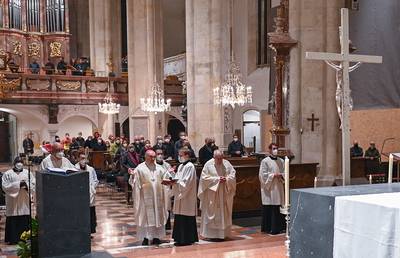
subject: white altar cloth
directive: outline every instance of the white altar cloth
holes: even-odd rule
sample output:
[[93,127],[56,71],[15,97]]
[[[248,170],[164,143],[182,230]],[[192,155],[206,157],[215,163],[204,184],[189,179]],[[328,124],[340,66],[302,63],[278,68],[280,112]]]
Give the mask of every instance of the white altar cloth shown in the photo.
[[387,193],[383,194],[376,194],[336,197],[335,203],[334,240],[333,257],[338,258],[355,258],[359,257],[366,258],[368,257],[375,258],[383,257],[388,258],[400,258],[400,193]]

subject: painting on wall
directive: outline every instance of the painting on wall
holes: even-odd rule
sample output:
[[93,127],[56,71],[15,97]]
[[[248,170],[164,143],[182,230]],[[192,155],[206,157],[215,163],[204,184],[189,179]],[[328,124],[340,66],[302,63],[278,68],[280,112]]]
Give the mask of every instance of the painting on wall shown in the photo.
[[24,131],[24,133],[23,137],[25,138],[25,135],[28,135],[30,139],[34,142],[34,149],[40,149],[41,142],[40,141],[40,131],[36,130],[30,130],[28,131]]

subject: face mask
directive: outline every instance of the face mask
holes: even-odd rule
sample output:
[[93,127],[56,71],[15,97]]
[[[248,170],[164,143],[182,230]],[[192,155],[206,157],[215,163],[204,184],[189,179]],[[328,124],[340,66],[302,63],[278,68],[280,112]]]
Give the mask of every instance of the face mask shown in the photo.
[[209,141],[207,144],[208,147],[211,147],[212,145],[211,141],[210,143]]
[[134,142],[138,145],[140,142],[138,139],[137,141]]
[[184,163],[186,161],[184,157],[180,156],[179,155],[178,160],[180,163]]
[[81,166],[85,166],[86,165],[86,161],[85,160],[81,160],[80,163]]
[[67,140],[69,137],[69,135],[66,135]]
[[146,144],[146,147],[150,147],[151,145],[150,144]]
[[156,156],[157,161],[162,161],[163,160],[163,156],[161,154]]
[[274,149],[273,151],[272,149],[272,153],[275,157],[278,153],[278,149]]
[[101,140],[98,140],[98,141],[99,146],[102,142]]
[[23,168],[23,163],[18,162],[18,163],[15,164],[15,168],[18,170],[22,170]]
[[355,144],[354,147],[357,148],[358,148],[358,144]]
[[185,136],[181,136],[180,138],[181,140],[185,140],[186,137]]
[[168,143],[171,141],[169,139],[165,139],[165,142]]
[[134,152],[135,150],[135,148],[130,148],[129,150],[130,152]]
[[64,157],[64,152],[58,152],[56,155],[57,158],[62,159],[60,158]]
[[58,137],[54,139],[56,139],[57,142],[59,139]]
[[116,144],[120,144],[120,141],[118,140],[117,139]]
[[238,141],[238,138],[236,138],[232,139],[236,142]]
[[142,143],[144,143],[144,140],[139,141]]
[[162,140],[158,140],[158,143],[161,144],[164,142]]
[[122,145],[124,146],[122,147],[125,147],[126,149],[127,145],[126,143]]
[[78,137],[82,137],[82,135],[78,135]]

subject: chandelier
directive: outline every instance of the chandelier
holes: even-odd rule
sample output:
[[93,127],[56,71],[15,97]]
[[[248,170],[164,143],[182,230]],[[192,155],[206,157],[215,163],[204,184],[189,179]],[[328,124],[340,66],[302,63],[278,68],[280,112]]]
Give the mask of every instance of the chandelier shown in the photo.
[[148,97],[146,103],[144,98],[140,98],[141,104],[141,109],[145,111],[158,113],[156,112],[162,112],[171,110],[171,101],[172,100],[168,99],[165,104],[164,99],[164,93],[163,91],[157,82],[155,82],[153,86],[148,92]]
[[115,114],[119,113],[120,108],[120,104],[117,104],[112,101],[112,97],[110,93],[109,91],[104,98],[104,103],[99,103],[99,111],[100,113],[109,114]]
[[240,81],[241,75],[239,63],[235,61],[234,53],[232,53],[232,60],[228,64],[224,84],[219,87],[213,89],[214,93],[214,104],[218,106],[221,105],[224,107],[231,105],[233,109],[236,105],[242,106],[245,104],[252,104],[252,93],[250,85],[246,89],[246,86]]

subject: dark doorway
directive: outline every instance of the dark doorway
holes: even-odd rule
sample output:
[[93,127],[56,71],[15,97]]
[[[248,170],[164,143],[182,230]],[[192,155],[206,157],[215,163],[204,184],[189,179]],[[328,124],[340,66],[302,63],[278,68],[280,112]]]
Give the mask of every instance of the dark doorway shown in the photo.
[[5,112],[0,112],[1,113],[0,118],[0,146],[2,146],[2,148],[0,148],[0,162],[10,162],[11,160],[10,145],[10,127],[9,114]]
[[122,127],[122,131],[124,134],[126,138],[128,138],[129,141],[133,141],[130,139],[129,138],[129,118],[128,118],[123,122]]
[[168,134],[170,134],[173,141],[175,141],[179,140],[179,132],[184,131],[185,131],[185,127],[180,120],[173,116],[170,116],[170,120],[168,124]]

